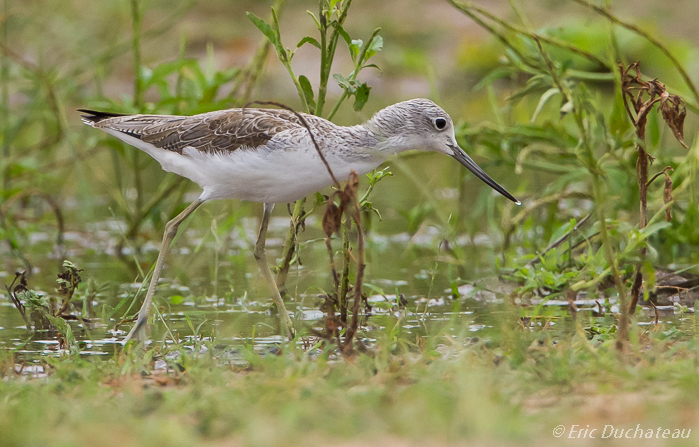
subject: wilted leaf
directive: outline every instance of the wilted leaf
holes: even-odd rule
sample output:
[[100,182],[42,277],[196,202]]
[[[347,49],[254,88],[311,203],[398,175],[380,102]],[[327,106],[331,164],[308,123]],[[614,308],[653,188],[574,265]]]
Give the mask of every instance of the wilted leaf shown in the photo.
[[660,107],[663,117],[667,124],[671,129],[675,137],[686,150],[688,147],[684,142],[683,128],[686,115],[686,107],[682,98],[676,95],[671,95],[664,91],[661,95],[661,103]]
[[342,213],[339,207],[330,200],[323,217],[322,226],[324,232],[328,238],[334,233],[338,232],[341,226],[341,219]]
[[344,190],[345,194],[350,200],[356,196],[358,189],[359,178],[356,171],[352,170],[349,175]]

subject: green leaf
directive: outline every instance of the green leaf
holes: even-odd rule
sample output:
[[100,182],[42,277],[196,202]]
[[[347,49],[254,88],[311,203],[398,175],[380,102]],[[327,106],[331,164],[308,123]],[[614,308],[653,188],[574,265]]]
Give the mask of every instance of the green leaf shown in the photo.
[[205,75],[198,64],[190,67],[191,72],[193,76],[192,78],[196,87],[201,92],[205,91],[208,86],[208,82]]
[[571,69],[566,70],[566,74],[572,78],[588,80],[603,81],[610,81],[615,79],[615,74],[607,72],[592,72],[582,71]]
[[297,48],[299,48],[305,44],[308,43],[319,49],[321,49],[321,45],[320,44],[315,38],[309,36],[305,36],[297,45]]
[[657,222],[650,225],[644,228],[639,231],[643,240],[649,237],[655,233],[661,230],[672,226],[671,222],[661,221],[662,222]]
[[240,68],[232,68],[227,70],[222,71],[218,71],[215,73],[213,82],[219,86],[223,84],[227,83],[233,80],[240,72]]
[[352,60],[356,62],[357,58],[358,55],[363,45],[363,41],[360,39],[356,39],[351,41],[349,48]]
[[185,301],[185,297],[184,297],[180,295],[173,295],[169,297],[171,304],[176,305],[180,304]]
[[576,223],[575,219],[570,219],[570,221],[558,227],[551,236],[548,244],[551,245],[574,227]]
[[380,71],[378,72],[381,72],[382,71],[379,66],[378,66],[375,64],[366,64],[368,65],[364,65],[360,68],[364,69],[367,68],[374,68]]
[[246,12],[247,16],[253,23],[267,38],[275,47],[278,43],[278,37],[273,30],[271,26],[251,12]]
[[[268,24],[266,22],[250,12],[247,12],[246,14],[252,22],[267,38],[274,47],[280,59],[286,55],[286,51],[283,47],[281,43],[279,34],[278,29],[278,23],[275,30]],[[273,14],[276,23],[276,14],[273,9]]]
[[318,29],[321,30],[321,25],[318,19],[314,13],[308,10],[306,12],[311,16],[315,23]]
[[340,35],[346,43],[349,48],[352,44],[352,40],[349,35],[344,29],[343,27],[339,26],[338,26],[337,30]]
[[312,113],[315,109],[314,93],[310,82],[306,76],[302,75],[299,78],[299,82],[302,88],[307,104],[308,104],[310,113]]
[[358,111],[362,110],[368,99],[371,88],[366,83],[362,83],[356,90],[355,95],[355,101],[353,105],[354,111]]
[[559,89],[554,87],[548,90],[541,96],[538,104],[531,118],[530,123],[534,124],[538,116],[543,108],[550,98],[551,98],[555,95],[560,93]]
[[167,76],[171,74],[179,71],[186,67],[190,67],[197,64],[196,59],[179,59],[177,60],[160,64],[153,69],[148,77],[144,77],[144,89],[161,82],[165,82]]
[[378,52],[383,50],[383,38],[377,34],[368,44],[367,51],[366,50],[365,60],[368,60]]
[[498,80],[510,77],[515,73],[512,67],[501,67],[493,70],[477,83],[473,88],[474,91],[477,91],[490,84]]
[[519,90],[508,97],[507,101],[511,102],[515,102],[532,93],[538,91],[548,90],[552,84],[552,80],[549,76],[541,75],[537,75],[532,77],[526,82],[525,87]]
[[340,74],[333,74],[333,79],[337,82],[339,86],[345,90],[350,94],[354,93],[355,88],[351,85],[350,81]]

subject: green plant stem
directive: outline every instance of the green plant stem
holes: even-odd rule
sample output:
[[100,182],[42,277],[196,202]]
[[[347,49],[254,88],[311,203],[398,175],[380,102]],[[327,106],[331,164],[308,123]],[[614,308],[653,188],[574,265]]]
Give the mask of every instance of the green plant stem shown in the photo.
[[327,118],[328,120],[332,120],[336,113],[339,109],[342,103],[346,100],[347,96],[347,92],[345,91],[344,90],[341,96],[338,100],[333,108]]
[[[272,46],[271,42],[266,37],[262,37],[259,44],[256,52],[253,58],[238,75],[236,80],[233,85],[229,97],[233,98],[237,98],[240,103],[245,104],[249,102],[253,91],[263,71]],[[285,0],[276,0],[273,7],[277,12],[277,15],[281,13],[285,4]]]
[[589,140],[589,136],[582,110],[576,110],[574,113],[578,127],[581,133],[581,142],[584,153],[584,163],[591,175],[592,179],[593,193],[597,217],[600,224],[600,234],[605,257],[609,266],[617,292],[619,296],[620,313],[617,343],[617,350],[623,351],[628,341],[628,323],[629,319],[628,312],[626,291],[622,281],[616,257],[608,234],[604,206],[605,201],[602,190],[602,177],[604,174],[595,158],[592,146]]
[[140,113],[143,103],[143,89],[142,68],[140,40],[141,36],[142,13],[140,7],[139,0],[130,0],[132,20],[132,45],[133,57],[134,79],[134,106],[136,106]]
[[682,65],[674,55],[657,39],[642,29],[630,23],[623,21],[606,8],[601,7],[592,3],[587,0],[572,0],[572,1],[589,8],[599,14],[604,16],[612,22],[629,30],[645,38],[659,49],[668,57],[679,73],[692,93],[697,103],[699,103],[699,91]]
[[[2,156],[4,161],[9,160],[11,155],[8,133],[9,127],[9,91],[8,87],[9,79],[9,60],[4,57],[0,59],[0,74],[1,96],[2,103],[0,106],[0,118],[2,122]],[[2,42],[4,47],[8,47],[8,27],[7,23],[8,13],[8,4],[9,0],[3,0],[3,13],[4,21],[2,24]],[[9,178],[6,164],[2,172],[2,188],[3,192],[9,190]]]
[[[130,0],[132,24],[132,43],[133,61],[134,81],[133,90],[134,88],[133,105],[140,113],[143,108],[143,88],[142,69],[141,46],[141,36],[142,14],[140,0]],[[141,214],[143,189],[142,184],[141,171],[140,150],[131,149],[131,161],[134,178],[134,186],[136,193],[134,211],[130,215],[130,226],[138,228],[142,220],[134,220],[136,216]]]
[[[548,44],[571,52],[587,59],[601,67],[607,67],[611,72],[614,68],[593,54],[557,38],[544,36],[521,27],[512,24],[498,17],[481,7],[471,3],[458,3],[450,1],[455,7],[465,13],[464,9],[475,11],[506,29],[510,31]],[[515,8],[521,21],[525,22],[526,20],[519,10]]]
[[[334,25],[334,29],[328,42],[327,37],[327,21],[324,12],[324,0],[320,0],[321,46],[321,66],[320,81],[316,106],[313,112],[316,116],[321,116],[322,112],[333,60],[335,55],[337,41],[340,36],[339,29],[346,18],[352,0],[347,0],[337,20]],[[298,246],[298,230],[303,223],[304,209],[306,198],[296,201],[291,219],[289,231],[284,245],[282,262],[278,267],[276,282],[279,289],[283,294],[290,266]],[[286,56],[278,55],[292,78],[307,113],[309,109],[305,96],[299,82]]]
[[479,17],[475,14],[473,12],[469,6],[457,3],[453,0],[447,0],[450,4],[472,19],[475,22],[489,33],[498,39],[501,43],[518,57],[520,61],[531,68],[536,66],[526,58],[505,36],[505,35],[486,23]]
[[320,0],[321,26],[321,47],[322,51],[321,58],[321,67],[320,80],[316,105],[316,115],[321,116],[325,102],[327,87],[339,37],[340,37],[340,30],[347,16],[352,0],[346,0],[344,4],[336,22],[333,27],[333,31],[326,47],[327,20],[324,11],[324,0]]
[[[180,22],[184,16],[198,0],[187,0],[183,2],[177,2],[177,7],[173,9],[170,14],[158,23],[141,32],[141,39],[151,39],[172,31],[174,25]],[[116,58],[132,50],[133,46],[133,39],[120,41],[102,52],[99,56],[95,57],[95,66],[101,66],[107,64]],[[79,76],[90,72],[81,67],[70,73],[70,76],[79,77]]]
[[318,91],[316,106],[316,113],[321,113],[324,106],[325,99],[325,89],[323,89],[323,84],[325,68],[328,63],[327,59],[328,55],[327,26],[327,17],[325,13],[325,8],[326,0],[319,0],[320,39],[321,51],[320,74],[320,81]]
[[305,198],[296,202],[293,210],[289,230],[285,242],[283,253],[282,261],[278,268],[276,279],[277,286],[282,294],[286,294],[285,287],[286,281],[291,264],[298,247],[298,230],[302,222],[301,218],[304,211],[304,207],[306,200]]
[[[369,46],[378,35],[382,28],[377,28],[363,46],[357,58],[355,67],[351,74],[348,77],[348,81],[355,81],[365,61],[366,52]],[[326,119],[331,120],[339,109],[341,105],[346,99],[348,96],[347,90],[343,90],[343,92],[341,96],[338,100]]]
[[294,72],[289,55],[288,51],[284,48],[279,30],[279,26],[278,19],[277,10],[273,5],[272,10],[272,27],[279,40],[275,45],[275,49],[278,59],[286,69],[296,89],[302,104],[303,111],[306,113],[312,113],[302,87],[298,78]]
[[303,89],[298,78],[295,74],[292,68],[290,63],[286,59],[284,56],[282,62],[293,81],[295,87],[300,98],[302,103],[302,107],[305,113],[311,113],[310,108],[303,91]]

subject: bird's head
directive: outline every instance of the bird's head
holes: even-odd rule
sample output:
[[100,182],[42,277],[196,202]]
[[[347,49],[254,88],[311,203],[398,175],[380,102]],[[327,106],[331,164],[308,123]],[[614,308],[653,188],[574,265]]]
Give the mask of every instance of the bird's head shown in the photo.
[[461,149],[456,140],[454,126],[452,119],[446,112],[432,101],[427,99],[413,99],[390,106],[380,111],[369,121],[385,138],[385,146],[390,147],[395,153],[413,149],[427,151],[439,152],[450,156],[466,167],[476,176],[496,191],[518,205],[521,203],[489,176]]

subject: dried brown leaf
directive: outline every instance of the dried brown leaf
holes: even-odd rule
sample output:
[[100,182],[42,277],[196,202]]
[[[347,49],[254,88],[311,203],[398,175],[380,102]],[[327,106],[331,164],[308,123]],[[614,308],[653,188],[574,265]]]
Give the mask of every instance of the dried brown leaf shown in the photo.
[[349,175],[345,187],[344,191],[350,200],[356,196],[358,189],[359,180],[358,175],[356,171],[352,170]]
[[686,106],[683,99],[676,95],[671,95],[664,91],[661,97],[661,102],[660,109],[664,119],[667,124],[671,129],[675,137],[686,150],[688,147],[684,142],[684,136],[683,131],[684,121],[686,117]]
[[348,179],[343,190],[338,192],[340,199],[340,209],[341,213],[345,213],[349,204],[354,200],[358,190],[359,180],[358,175],[353,169],[348,177]]
[[330,199],[323,217],[322,226],[324,232],[328,238],[334,233],[338,232],[341,226],[341,221],[342,213],[339,207],[332,202]]

